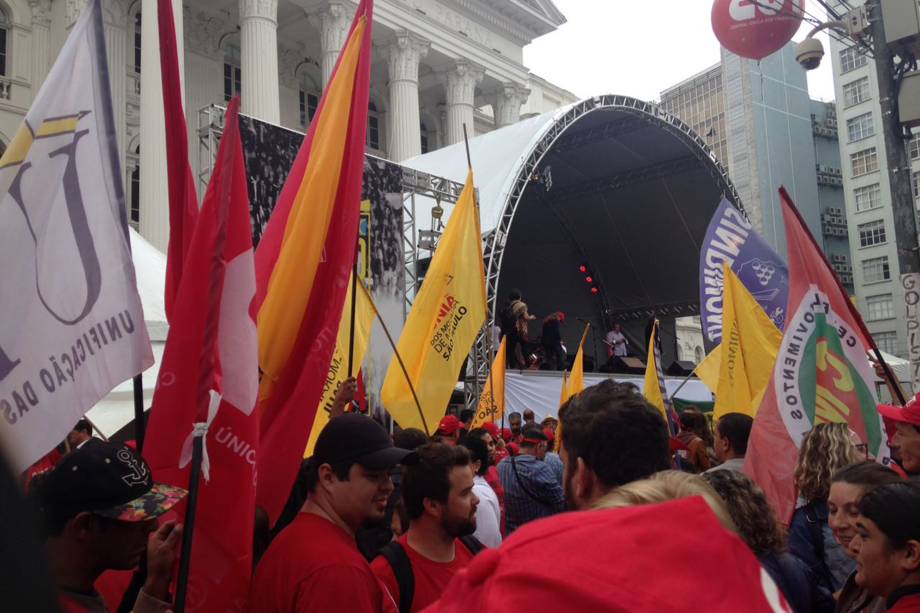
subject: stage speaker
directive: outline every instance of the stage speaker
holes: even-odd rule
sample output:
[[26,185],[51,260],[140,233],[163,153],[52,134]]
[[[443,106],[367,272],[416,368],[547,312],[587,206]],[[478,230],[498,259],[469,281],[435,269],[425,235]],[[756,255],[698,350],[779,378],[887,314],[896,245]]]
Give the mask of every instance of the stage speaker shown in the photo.
[[613,357],[604,367],[604,372],[628,374],[644,374],[646,366],[644,362],[638,358],[634,357]]
[[672,363],[666,370],[666,374],[672,376],[686,377],[692,373],[696,366],[692,362],[677,360]]

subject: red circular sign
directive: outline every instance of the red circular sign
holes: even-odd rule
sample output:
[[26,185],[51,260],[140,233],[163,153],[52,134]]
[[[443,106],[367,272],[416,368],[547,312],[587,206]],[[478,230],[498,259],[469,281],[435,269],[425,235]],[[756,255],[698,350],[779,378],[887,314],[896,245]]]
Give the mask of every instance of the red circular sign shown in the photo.
[[802,20],[805,0],[715,0],[712,9],[711,18],[713,31],[723,47],[740,56],[759,60],[777,51],[790,41],[799,28]]

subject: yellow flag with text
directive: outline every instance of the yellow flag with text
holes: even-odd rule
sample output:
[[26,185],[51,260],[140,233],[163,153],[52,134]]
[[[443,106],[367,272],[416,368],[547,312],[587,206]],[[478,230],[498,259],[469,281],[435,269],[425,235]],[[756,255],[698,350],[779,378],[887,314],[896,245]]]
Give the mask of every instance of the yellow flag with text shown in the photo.
[[504,394],[505,380],[507,338],[503,338],[498,351],[494,357],[490,373],[480,398],[475,417],[472,423],[472,428],[476,428],[487,422],[493,422],[501,420],[505,409],[505,398]]
[[658,322],[656,321],[649,339],[646,369],[644,379],[643,395],[645,396],[649,403],[659,410],[664,418],[666,423],[669,423],[668,409],[666,407],[666,400],[663,393],[664,380],[657,357]]
[[716,419],[727,413],[734,412],[743,413],[754,417],[760,404],[767,386],[772,380],[773,369],[783,336],[733,271],[724,265],[722,341],[720,345],[721,360],[714,413]]
[[573,396],[583,390],[585,386],[584,375],[584,362],[583,355],[584,343],[591,325],[587,323],[585,329],[581,338],[571,371],[564,379],[562,395],[560,399],[560,406]]
[[[486,318],[486,289],[479,215],[474,196],[473,173],[470,169],[464,188],[448,222],[408,317],[398,344],[398,351],[407,370],[404,374],[395,355],[391,361],[381,391],[382,404],[402,428],[415,427],[432,434],[445,413],[461,368]],[[406,379],[407,373],[422,409],[420,413]]]
[[694,369],[694,373],[709,389],[714,394],[717,392],[721,362],[721,345],[717,345]]
[[310,432],[304,458],[312,455],[317,437],[329,420],[329,416],[336,393],[340,385],[350,376],[357,376],[369,346],[375,310],[371,298],[364,285],[359,279],[355,285],[357,290],[355,304],[354,346],[352,360],[352,372],[348,373],[348,364],[349,346],[351,342],[351,320],[352,284],[350,279],[339,325],[336,344],[327,376],[324,382],[321,399]]

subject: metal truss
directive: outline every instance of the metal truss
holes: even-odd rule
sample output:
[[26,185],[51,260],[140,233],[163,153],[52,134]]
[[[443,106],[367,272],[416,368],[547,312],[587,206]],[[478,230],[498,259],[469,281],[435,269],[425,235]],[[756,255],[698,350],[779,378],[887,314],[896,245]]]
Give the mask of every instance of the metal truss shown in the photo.
[[[527,155],[517,174],[495,231],[489,236],[485,249],[487,296],[487,323],[475,344],[468,365],[464,387],[467,406],[474,406],[478,401],[478,391],[487,379],[490,366],[491,327],[498,304],[498,287],[504,252],[516,212],[528,187],[539,173],[539,167],[547,155],[556,151],[556,147],[572,148],[614,136],[617,128],[636,130],[635,121],[657,127],[674,136],[686,146],[697,164],[701,163],[723,194],[746,216],[740,197],[729,179],[728,173],[705,142],[684,122],[654,104],[626,96],[607,95],[594,97],[575,104],[549,126],[539,141]],[[605,123],[589,130],[565,133],[590,112],[614,110],[631,116]],[[694,305],[681,305],[685,309],[692,309]],[[662,305],[662,312],[668,308]]]

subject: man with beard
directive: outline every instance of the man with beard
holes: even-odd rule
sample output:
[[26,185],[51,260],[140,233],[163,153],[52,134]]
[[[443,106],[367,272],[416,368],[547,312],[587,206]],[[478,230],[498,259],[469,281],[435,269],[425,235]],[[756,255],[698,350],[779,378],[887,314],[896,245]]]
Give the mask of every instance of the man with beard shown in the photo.
[[356,547],[355,533],[362,525],[384,518],[389,496],[395,487],[389,473],[396,465],[412,458],[411,452],[394,446],[386,431],[372,419],[359,414],[349,413],[331,420],[319,435],[313,455],[305,471],[308,497],[299,514],[273,541],[256,569],[250,600],[250,611],[260,613],[349,611],[378,612],[395,610],[395,605]]
[[560,425],[562,433],[559,452],[565,468],[563,478],[565,498],[569,507],[580,510],[592,509],[599,499],[617,487],[670,468],[668,428],[661,413],[649,403],[633,384],[606,380],[572,397],[559,411]]
[[471,536],[476,528],[476,511],[479,500],[473,491],[474,479],[469,453],[466,448],[438,443],[432,443],[418,448],[413,461],[404,463],[402,481],[403,499],[410,522],[408,531],[396,541],[390,543],[372,563],[371,568],[397,602],[401,613],[420,611],[438,599],[453,576],[467,565],[483,545]]

